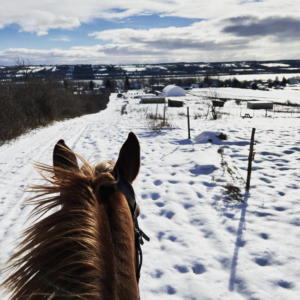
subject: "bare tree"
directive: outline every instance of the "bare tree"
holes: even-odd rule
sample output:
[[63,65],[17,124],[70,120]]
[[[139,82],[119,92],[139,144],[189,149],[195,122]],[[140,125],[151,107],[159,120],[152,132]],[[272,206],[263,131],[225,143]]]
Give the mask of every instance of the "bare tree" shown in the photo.
[[220,97],[218,93],[215,89],[209,89],[209,90],[205,96],[203,97],[206,102],[206,117],[207,119],[210,114],[213,120],[215,120],[219,119],[221,116],[220,110],[221,108],[220,106],[216,106],[215,104],[216,102],[220,102]]
[[22,57],[16,56],[14,59],[15,64],[16,68],[16,73],[19,73],[17,72],[22,71],[23,77],[24,80],[28,80],[30,76],[31,72],[30,66],[31,64],[29,60]]

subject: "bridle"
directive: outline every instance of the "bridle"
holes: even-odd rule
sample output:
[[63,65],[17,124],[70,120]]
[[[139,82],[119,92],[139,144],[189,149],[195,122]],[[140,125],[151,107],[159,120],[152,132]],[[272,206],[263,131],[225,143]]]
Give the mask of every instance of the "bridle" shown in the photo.
[[141,245],[145,244],[143,239],[150,241],[150,239],[139,227],[137,216],[137,207],[134,190],[131,184],[125,179],[119,176],[113,172],[112,174],[116,180],[117,181],[116,186],[119,191],[123,193],[126,199],[130,209],[134,226],[135,242],[135,248],[137,263],[136,273],[136,277],[137,283],[139,283],[140,273],[142,265],[143,259],[142,250]]

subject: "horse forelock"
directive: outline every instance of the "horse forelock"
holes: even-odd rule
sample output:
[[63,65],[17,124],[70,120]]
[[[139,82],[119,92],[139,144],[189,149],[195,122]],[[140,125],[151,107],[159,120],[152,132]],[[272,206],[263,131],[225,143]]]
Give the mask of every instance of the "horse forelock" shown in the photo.
[[83,163],[81,170],[73,171],[37,163],[36,167],[38,171],[47,182],[42,185],[31,186],[30,192],[37,192],[38,194],[27,201],[28,205],[36,205],[29,217],[36,217],[37,221],[23,232],[23,239],[19,246],[17,252],[11,257],[6,272],[11,273],[2,285],[11,295],[10,300],[24,299],[28,300],[43,299],[114,299],[114,290],[116,283],[114,247],[110,233],[110,222],[107,215],[107,205],[104,199],[99,199],[99,190],[103,185],[110,186],[115,190],[115,179],[111,174],[115,166],[114,161],[104,161],[93,167],[81,157],[76,155]]

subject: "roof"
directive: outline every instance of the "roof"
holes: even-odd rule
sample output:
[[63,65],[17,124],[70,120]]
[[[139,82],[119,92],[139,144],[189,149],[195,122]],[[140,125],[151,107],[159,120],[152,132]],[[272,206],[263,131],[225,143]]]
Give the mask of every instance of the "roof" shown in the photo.
[[173,85],[169,85],[167,86],[163,89],[163,93],[164,95],[169,97],[172,96],[186,96],[186,94],[185,90],[180,87]]

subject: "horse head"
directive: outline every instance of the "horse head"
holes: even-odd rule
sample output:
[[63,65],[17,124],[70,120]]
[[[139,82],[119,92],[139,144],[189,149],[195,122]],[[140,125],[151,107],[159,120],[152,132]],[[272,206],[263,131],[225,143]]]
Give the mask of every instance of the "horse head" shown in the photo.
[[[135,201],[134,191],[131,185],[138,175],[140,167],[140,147],[138,138],[131,132],[120,150],[117,162],[105,161],[92,166],[80,156],[76,154],[61,140],[55,145],[53,153],[53,166],[37,163],[36,168],[45,180],[46,184],[32,186],[31,191],[39,193],[27,202],[35,206],[30,216],[38,218],[23,234],[23,239],[19,246],[18,251],[11,257],[6,271],[11,273],[2,285],[11,295],[12,300],[28,299],[32,300],[41,299],[126,299],[130,300],[139,299],[138,284],[140,265],[138,257],[141,253],[140,242],[147,237],[139,228],[137,218],[139,214],[139,208]],[[78,160],[83,164],[79,167]]]

